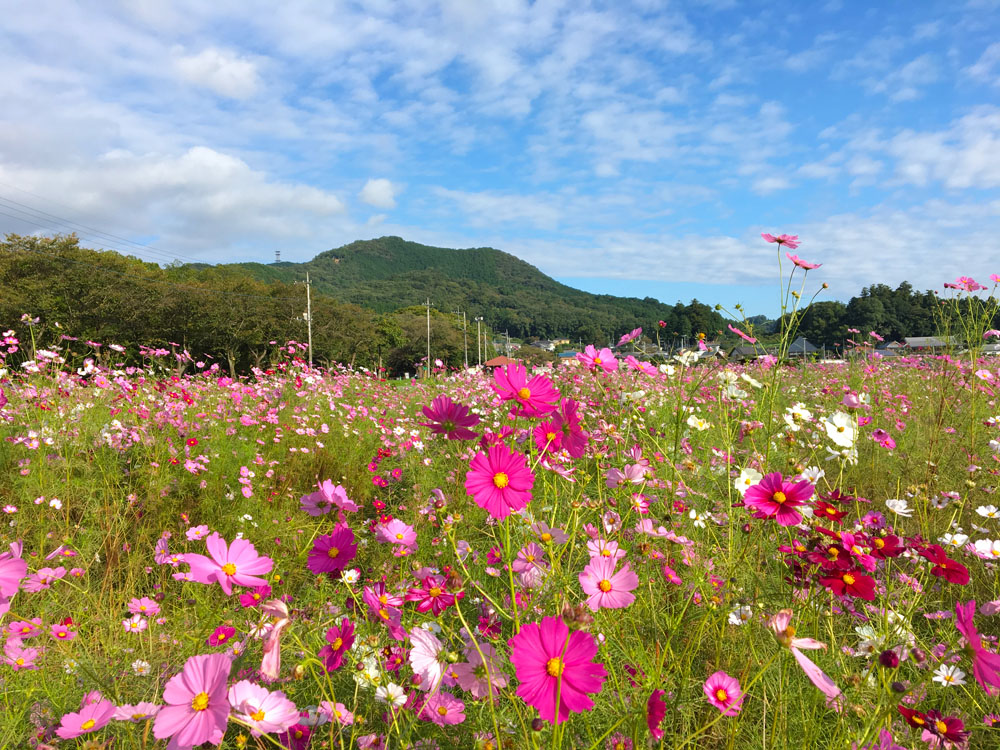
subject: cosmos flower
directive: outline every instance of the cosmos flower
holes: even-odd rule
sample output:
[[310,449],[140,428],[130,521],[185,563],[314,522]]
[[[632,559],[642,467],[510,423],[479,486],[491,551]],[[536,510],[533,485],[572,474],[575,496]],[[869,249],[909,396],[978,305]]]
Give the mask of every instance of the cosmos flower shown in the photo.
[[746,506],[754,511],[754,517],[762,519],[774,518],[780,526],[795,526],[802,521],[802,516],[795,508],[802,506],[813,496],[815,489],[811,483],[804,480],[797,483],[785,482],[780,472],[776,472],[767,475],[757,484],[747,488],[744,494]]
[[532,417],[542,417],[555,411],[560,398],[559,392],[545,375],[537,375],[528,380],[525,366],[513,363],[495,370],[493,388],[503,401],[514,400],[520,408],[515,412],[517,416]]
[[717,708],[726,716],[736,716],[741,709],[744,695],[737,680],[723,671],[717,671],[708,678],[703,685],[703,690],[710,704]]
[[502,520],[512,512],[525,508],[532,497],[531,489],[534,483],[534,476],[528,467],[525,456],[517,452],[513,452],[504,444],[489,446],[487,453],[478,453],[470,463],[470,469],[466,475],[465,486],[468,494],[472,495],[475,502],[495,519]]
[[422,406],[422,412],[429,421],[419,423],[423,426],[430,428],[433,433],[445,435],[449,440],[468,440],[475,439],[478,435],[470,429],[480,423],[480,418],[476,415],[471,413],[467,406],[453,401],[447,396],[442,395],[433,399],[430,406]]
[[768,619],[767,625],[780,645],[790,650],[799,665],[803,670],[810,681],[826,695],[828,703],[839,709],[842,703],[841,691],[833,681],[807,657],[799,649],[825,649],[827,644],[808,638],[795,638],[795,629],[790,625],[792,610],[786,608]]
[[233,585],[252,587],[266,585],[268,581],[256,575],[269,573],[273,567],[273,561],[268,557],[259,555],[251,542],[241,538],[234,539],[230,546],[217,532],[205,539],[210,558],[200,554],[189,553],[182,556],[184,562],[190,564],[190,575],[192,580],[206,584],[218,583],[227,596],[231,595]]
[[181,672],[170,679],[165,686],[163,697],[165,705],[157,714],[153,726],[153,734],[158,739],[171,738],[166,750],[177,750],[191,748],[207,742],[216,745],[220,744],[224,735],[230,707],[227,698],[227,681],[232,665],[230,659],[225,654],[203,654],[191,657],[187,660]]
[[783,234],[774,236],[768,233],[762,233],[761,236],[766,242],[779,244],[779,246],[784,245],[791,249],[797,249],[800,243],[797,235],[791,235]]
[[314,574],[334,573],[341,570],[356,557],[357,549],[354,533],[350,528],[344,525],[339,525],[329,534],[317,537],[314,541],[313,546],[308,554],[307,567]]
[[102,700],[83,705],[79,712],[71,712],[63,715],[56,733],[61,739],[72,739],[91,732],[97,731],[109,723],[116,713],[116,706],[112,701]]
[[587,606],[593,611],[603,608],[625,608],[635,600],[635,596],[630,592],[637,588],[639,583],[638,577],[626,562],[620,571],[615,572],[616,560],[612,557],[593,557],[578,577],[584,593],[588,595]]
[[593,636],[583,631],[571,631],[562,618],[544,617],[541,622],[522,625],[520,632],[507,642],[511,649],[510,659],[519,682],[516,692],[527,704],[537,709],[542,719],[557,724],[567,719],[570,714],[591,709],[594,703],[587,695],[600,693],[607,674],[603,664],[592,662],[597,653],[597,644]]
[[595,371],[599,369],[607,373],[611,373],[618,369],[619,363],[610,349],[606,347],[599,351],[592,345],[588,345],[583,352],[576,355],[577,359],[590,370]]
[[299,711],[293,702],[281,691],[270,692],[265,688],[247,680],[240,680],[228,690],[227,699],[237,718],[248,724],[252,735],[256,737],[266,734],[283,732],[299,721]]
[[965,638],[972,653],[973,669],[973,676],[982,689],[989,695],[999,694],[996,688],[1000,688],[1000,655],[988,651],[983,645],[983,641],[976,628],[973,620],[976,608],[975,599],[968,602],[956,604],[956,627]]
[[822,264],[816,264],[800,259],[797,255],[786,253],[786,256],[794,265],[807,271],[821,267]]

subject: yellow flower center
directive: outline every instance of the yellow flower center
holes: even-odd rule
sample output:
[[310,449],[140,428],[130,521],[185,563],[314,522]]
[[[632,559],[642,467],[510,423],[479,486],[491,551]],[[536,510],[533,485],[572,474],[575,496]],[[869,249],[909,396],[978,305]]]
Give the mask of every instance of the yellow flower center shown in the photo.
[[253,601],[258,601],[262,598],[260,594],[258,593],[253,593],[251,597],[255,600]]
[[431,597],[437,597],[441,595],[442,591],[441,587],[432,587],[428,592]]
[[612,586],[609,580],[604,579],[599,582],[598,586],[599,590],[606,593],[612,590]]
[[[442,717],[446,716],[448,712],[446,707],[442,705],[437,708],[437,713]],[[527,389],[523,389],[521,390],[525,390]]]
[[258,722],[263,720],[265,716],[265,712],[263,710],[259,710],[249,715],[251,719]]
[[508,486],[509,482],[509,478],[507,474],[502,472],[499,472],[494,475],[493,482],[496,488],[502,489]]
[[329,558],[333,559],[339,556],[340,552],[338,548],[334,547],[330,547],[327,554]]
[[144,713],[136,713],[131,715],[132,719],[137,721],[140,719],[144,718],[148,715]]
[[340,650],[343,645],[343,639],[339,637],[331,644],[333,652]]
[[547,442],[553,442],[556,438],[557,436],[555,432],[550,432],[546,433],[546,438]]
[[395,536],[395,538],[399,541],[403,540],[404,539],[404,535],[401,533],[397,533]]
[[531,392],[529,388],[523,386],[517,393],[518,398],[522,400],[527,400],[531,397]]
[[880,549],[884,548],[886,543],[883,539],[877,537],[874,541],[874,546],[879,549]]
[[843,433],[845,431],[845,427],[843,426],[839,426],[838,425],[837,430],[839,433]]
[[94,727],[96,723],[94,719],[89,719],[82,723],[80,727],[81,730],[88,731]]
[[560,677],[564,670],[564,664],[560,658],[555,657],[548,660],[546,664],[546,671],[549,676],[556,677]]
[[236,574],[237,570],[235,564],[230,562],[222,566],[222,571],[228,576],[232,576]]
[[595,357],[594,359],[594,363],[595,365],[599,365],[603,362],[602,361],[600,357]]
[[601,553],[600,553],[602,557],[610,557],[612,554],[610,550],[605,548],[601,550]]
[[24,666],[25,662],[24,657],[20,657],[15,660],[15,663],[19,666]]
[[209,698],[208,694],[204,692],[200,692],[193,698],[191,705],[193,710],[198,711],[203,711],[207,709],[209,702]]
[[553,539],[552,534],[546,532],[542,534],[541,533],[540,539],[544,542],[549,542]]
[[146,611],[147,608],[146,605],[140,605],[139,607],[140,611]]
[[716,690],[715,695],[716,698],[719,702],[724,703],[727,701],[729,697],[725,689],[721,688]]
[[845,584],[849,586],[854,585],[857,579],[852,575],[848,573],[849,574],[844,574],[842,579]]
[[783,504],[787,499],[786,495],[780,491],[776,491],[772,496],[773,501],[779,504]]
[[935,723],[935,727],[939,733],[944,734],[947,732],[948,728],[947,724],[941,720],[937,720]]

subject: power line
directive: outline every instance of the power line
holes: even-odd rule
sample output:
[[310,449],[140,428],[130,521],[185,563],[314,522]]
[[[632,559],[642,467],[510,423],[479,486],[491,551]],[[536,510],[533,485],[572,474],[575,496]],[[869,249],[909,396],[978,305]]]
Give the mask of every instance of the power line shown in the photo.
[[[103,272],[152,284],[160,284],[191,292],[249,299],[258,299],[272,301],[292,301],[301,302],[298,297],[280,297],[260,295],[245,294],[214,289],[207,289],[180,284],[164,280],[153,279],[113,270],[91,263],[66,257],[61,255],[21,246],[20,251],[29,252],[54,258],[58,260],[84,265]],[[10,215],[0,211],[2,215]]]
[[[192,262],[201,263],[205,261],[169,251],[165,251],[148,244],[139,243],[103,230],[99,230],[81,223],[64,218],[18,202],[0,195],[0,199],[9,202],[56,220],[64,224],[76,225],[92,233],[105,236],[138,248],[142,248],[151,252],[174,259],[185,259]],[[68,206],[7,183],[0,181],[0,185],[65,208],[71,208]]]

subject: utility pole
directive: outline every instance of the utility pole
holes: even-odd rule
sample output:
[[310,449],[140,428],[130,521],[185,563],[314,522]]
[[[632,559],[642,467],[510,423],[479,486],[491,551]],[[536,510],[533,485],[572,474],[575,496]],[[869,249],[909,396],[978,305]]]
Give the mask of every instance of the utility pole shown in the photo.
[[482,350],[481,325],[483,318],[482,316],[478,316],[474,318],[477,323],[477,348],[478,364],[481,368],[482,364]]
[[312,333],[311,299],[311,290],[309,274],[307,271],[306,276],[307,302],[307,312],[306,312],[308,336],[308,351],[309,367],[312,368],[313,360]]
[[431,362],[430,357],[431,353],[430,346],[430,303],[428,298],[426,302],[426,306],[427,310],[426,314],[427,332],[426,366],[426,374],[429,378],[431,370]]
[[509,330],[505,330],[506,340],[506,355],[509,359],[511,352],[510,343]]

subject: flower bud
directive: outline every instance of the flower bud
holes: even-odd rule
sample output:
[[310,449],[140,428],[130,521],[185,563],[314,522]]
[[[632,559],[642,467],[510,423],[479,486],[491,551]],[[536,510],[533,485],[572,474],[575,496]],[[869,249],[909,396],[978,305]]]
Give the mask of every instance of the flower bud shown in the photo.
[[532,730],[537,732],[542,730],[544,727],[544,721],[540,718],[537,717],[532,720],[531,725]]
[[894,669],[899,666],[900,660],[898,654],[893,650],[889,649],[880,653],[879,658],[879,663],[884,667],[890,669]]

